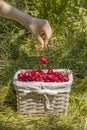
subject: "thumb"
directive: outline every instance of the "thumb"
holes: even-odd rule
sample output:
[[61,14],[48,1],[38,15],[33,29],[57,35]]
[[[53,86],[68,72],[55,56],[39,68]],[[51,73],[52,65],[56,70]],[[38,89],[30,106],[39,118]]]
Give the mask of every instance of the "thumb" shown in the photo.
[[47,47],[47,46],[49,39],[45,38],[44,41],[44,45],[46,49]]
[[45,46],[44,45],[44,41],[40,35],[38,34],[36,37],[41,44],[43,49]]

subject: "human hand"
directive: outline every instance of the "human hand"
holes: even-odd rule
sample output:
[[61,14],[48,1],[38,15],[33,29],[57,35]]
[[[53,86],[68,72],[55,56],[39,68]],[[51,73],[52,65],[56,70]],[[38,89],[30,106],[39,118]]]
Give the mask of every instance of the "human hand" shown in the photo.
[[28,16],[25,18],[26,20],[25,28],[26,27],[38,40],[40,44],[41,42],[42,48],[46,48],[49,40],[52,34],[52,30],[50,26],[48,21],[46,20],[37,18],[31,17],[31,21],[30,18],[30,16],[28,20]]
[[0,2],[0,16],[10,19],[14,20],[25,26],[30,32],[31,30],[31,32],[38,40],[41,44],[43,48],[46,47],[47,47],[48,42],[52,34],[52,30],[50,26],[48,21],[46,20],[33,17],[32,17],[26,13],[17,9],[9,4],[2,0]]
[[52,30],[50,26],[48,21],[46,20],[32,17],[26,13],[21,11],[10,5],[2,0],[0,2],[0,16],[14,20],[25,26],[28,30],[32,32],[32,33],[38,40],[41,44],[43,48],[46,47],[47,47],[48,42],[52,34]]

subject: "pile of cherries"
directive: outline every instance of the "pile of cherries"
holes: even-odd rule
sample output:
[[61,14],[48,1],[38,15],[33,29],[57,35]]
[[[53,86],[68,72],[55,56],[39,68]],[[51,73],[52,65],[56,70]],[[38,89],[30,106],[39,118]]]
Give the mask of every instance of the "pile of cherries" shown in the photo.
[[[41,82],[39,81],[46,82],[65,82],[69,81],[69,79],[68,74],[64,74],[60,73],[57,71],[55,71],[51,68],[49,69],[45,72],[42,70],[36,69],[29,71],[21,72],[17,75],[18,81],[24,81],[29,82],[27,81]],[[46,64],[47,63],[47,59],[44,57],[43,56],[40,60],[40,61],[42,64]]]

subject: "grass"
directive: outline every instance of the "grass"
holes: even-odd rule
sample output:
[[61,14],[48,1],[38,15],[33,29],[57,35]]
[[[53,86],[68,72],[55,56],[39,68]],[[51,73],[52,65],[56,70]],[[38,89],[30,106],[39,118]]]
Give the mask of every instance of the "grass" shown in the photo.
[[[17,3],[14,1],[6,0],[13,5],[20,9],[30,13],[33,16],[43,18],[47,18],[51,25],[53,30],[53,34],[49,42],[47,49],[41,51],[41,46],[39,45],[37,40],[23,27],[17,23],[0,17],[0,130],[57,130],[87,130],[87,13],[86,2],[85,0],[82,2],[81,0],[75,1],[54,0],[46,1],[39,1],[37,0],[33,1],[29,1],[25,0],[23,5],[21,0],[16,1]],[[53,69],[64,68],[68,68],[72,69],[74,79],[70,96],[68,114],[67,116],[62,115],[44,116],[24,116],[18,113],[16,109],[16,93],[14,89],[13,82],[12,84],[14,74],[19,68],[24,69],[36,69],[34,68],[44,69],[44,67],[40,64],[39,59],[41,56],[45,56],[48,58],[48,62],[46,68],[52,67]],[[20,2],[20,7],[19,5]]]
[[[58,43],[57,36],[55,39],[54,35],[51,40],[47,49],[48,50],[40,50],[40,47],[38,47],[37,43],[32,46],[32,43],[33,37],[30,37],[30,41],[28,41],[28,43],[24,44],[21,43],[20,45],[14,41],[15,45],[11,43],[12,47],[9,42],[8,46],[9,48],[11,47],[11,52],[17,51],[17,53],[16,58],[14,52],[12,57],[9,58],[8,51],[5,45],[4,50],[7,51],[7,54],[3,60],[5,64],[4,65],[0,71],[0,76],[1,74],[0,81],[1,79],[0,88],[0,130],[42,130],[86,130],[87,128],[87,82],[87,78],[85,70],[86,70],[86,66],[83,67],[83,64],[79,64],[80,61],[81,63],[85,59],[81,59],[81,57],[76,56],[76,51],[75,52],[73,51],[78,49],[76,42],[74,45],[70,44],[60,44],[60,47]],[[13,77],[16,71],[20,68],[28,68],[32,69],[37,68],[43,69],[43,67],[40,63],[38,58],[44,55],[49,59],[48,61],[47,68],[51,67],[56,68],[72,68],[74,79],[70,96],[69,107],[67,116],[62,115],[64,114],[49,116],[27,116],[19,114],[16,109],[16,93],[14,89],[14,87],[12,83]],[[81,50],[80,45],[78,45],[79,49],[79,53]],[[31,47],[27,48],[28,44],[29,42]],[[18,42],[23,42],[23,40],[19,39]],[[53,48],[53,44],[54,42],[55,46]],[[78,58],[79,62],[76,62]],[[82,75],[80,75],[82,71],[83,71]],[[2,48],[3,46],[5,44],[2,44]],[[85,46],[84,44],[83,47]],[[8,58],[9,60],[6,59]]]
[[63,130],[86,130],[87,128],[87,96],[87,92],[81,93],[77,91],[72,90],[70,98],[70,100],[68,114],[69,115],[65,116],[63,114],[55,116],[31,116],[23,115],[19,114],[16,110],[16,98],[15,91],[10,81],[8,84],[4,86],[5,85],[0,86],[1,87],[0,96],[0,130],[10,130],[8,129],[15,130],[41,130],[39,129],[46,130],[58,130],[56,129]]
[[[14,30],[13,34],[10,32],[11,37],[9,41],[10,42],[6,41],[2,38],[2,42],[0,48],[0,58],[4,66],[0,69],[0,122],[0,130],[53,130],[86,130],[87,128],[87,75],[87,71],[86,56],[87,52],[85,51],[86,43],[86,41],[83,45],[83,38],[85,42],[85,37],[82,38],[82,33],[78,33],[79,36],[74,38],[67,35],[67,39],[63,36],[59,36],[53,34],[52,38],[51,38],[47,49],[43,50],[40,49],[40,46],[36,40],[31,35],[26,33],[26,31],[23,31],[19,36],[20,31],[18,34]],[[45,68],[40,64],[39,59],[41,56],[45,56],[48,58],[48,62],[46,67],[49,68],[51,67],[55,69],[62,68],[68,68],[72,69],[73,73],[74,79],[70,96],[69,107],[67,116],[62,115],[64,114],[52,116],[24,116],[19,114],[16,109],[16,93],[14,89],[14,87],[12,83],[13,77],[15,73],[19,68],[26,69],[32,69],[36,68],[43,69]],[[8,36],[8,33],[5,35]],[[18,36],[14,37],[16,35]],[[79,40],[79,45],[78,43]]]

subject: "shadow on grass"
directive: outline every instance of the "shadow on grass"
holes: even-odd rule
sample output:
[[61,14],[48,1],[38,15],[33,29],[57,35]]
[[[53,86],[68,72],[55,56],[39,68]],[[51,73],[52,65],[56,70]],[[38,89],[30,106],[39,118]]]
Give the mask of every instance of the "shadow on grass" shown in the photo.
[[8,89],[7,95],[6,96],[4,100],[4,104],[6,107],[10,107],[13,111],[17,111],[17,105],[16,96],[16,92],[13,85],[11,83],[11,85]]

